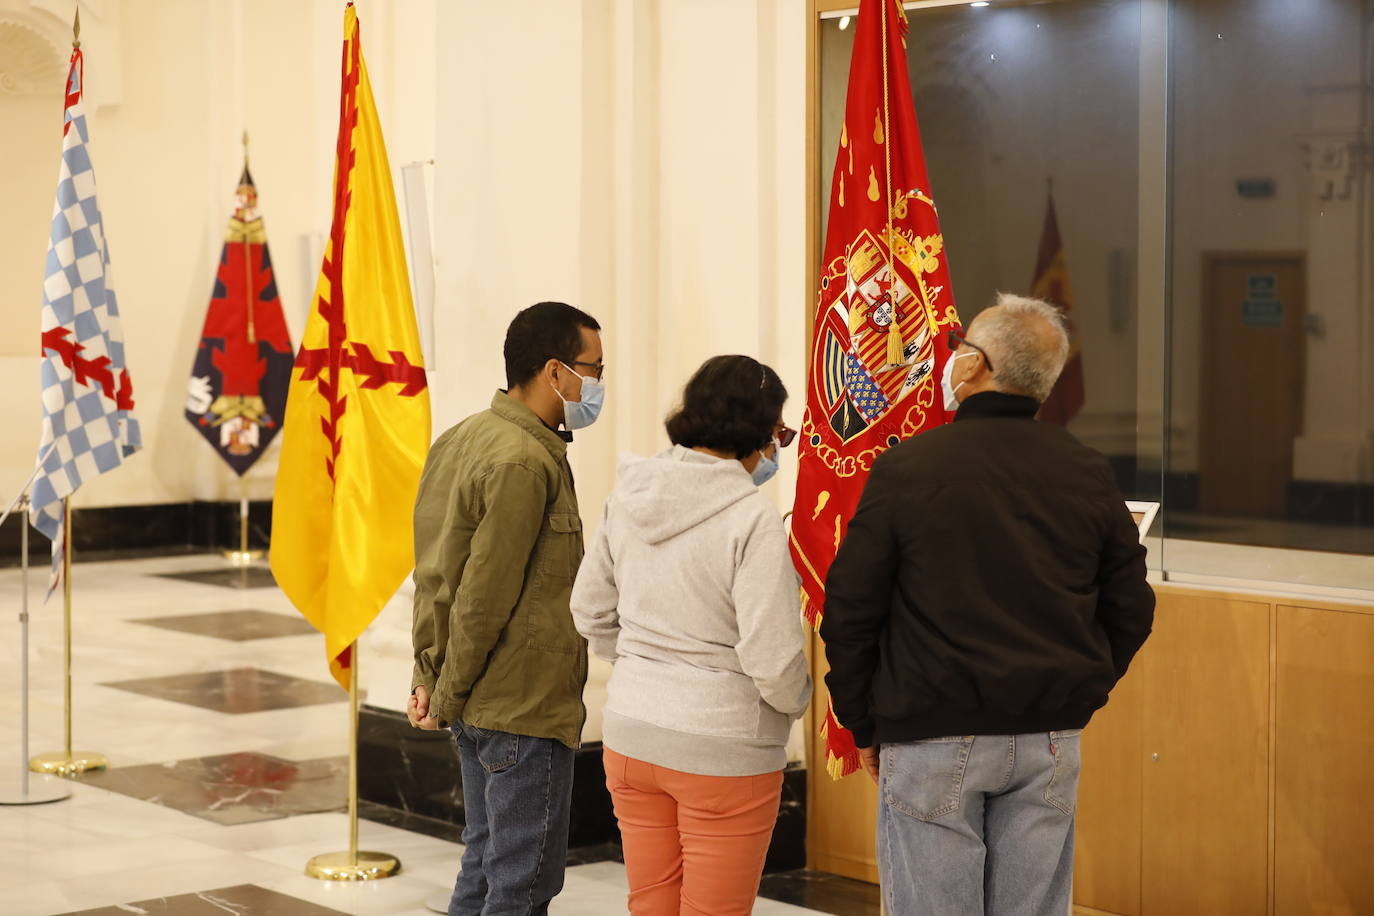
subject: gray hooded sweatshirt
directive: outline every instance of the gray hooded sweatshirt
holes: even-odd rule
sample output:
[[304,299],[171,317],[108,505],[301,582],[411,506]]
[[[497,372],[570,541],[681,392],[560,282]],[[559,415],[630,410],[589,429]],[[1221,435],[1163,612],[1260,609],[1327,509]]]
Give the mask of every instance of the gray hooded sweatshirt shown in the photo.
[[588,548],[572,593],[571,607],[578,630],[588,639],[592,652],[614,664],[604,715],[604,745],[626,756],[683,772],[715,776],[750,776],[783,769],[791,723],[806,709],[811,693],[799,607],[799,581],[791,563],[784,528],[777,511],[759,491],[740,463],[677,447],[652,458],[624,459],[600,529]]

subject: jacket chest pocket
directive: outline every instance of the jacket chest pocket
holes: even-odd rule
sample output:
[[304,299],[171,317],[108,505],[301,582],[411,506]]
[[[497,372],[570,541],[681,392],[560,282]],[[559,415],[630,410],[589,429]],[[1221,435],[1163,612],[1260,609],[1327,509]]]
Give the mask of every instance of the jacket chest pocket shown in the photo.
[[554,513],[549,515],[536,549],[537,599],[526,609],[527,644],[532,648],[564,653],[574,653],[585,644],[575,629],[569,606],[569,600],[573,584],[583,553],[582,528],[580,517],[572,513]]
[[582,523],[579,515],[568,513],[556,513],[548,515],[548,522],[539,542],[539,573],[552,578],[571,580],[575,578],[582,559],[583,551]]

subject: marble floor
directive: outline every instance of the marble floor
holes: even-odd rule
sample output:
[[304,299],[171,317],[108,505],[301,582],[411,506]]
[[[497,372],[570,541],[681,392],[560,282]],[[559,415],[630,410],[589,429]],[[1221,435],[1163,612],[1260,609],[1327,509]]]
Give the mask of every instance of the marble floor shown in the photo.
[[[0,807],[0,915],[21,916],[60,914],[160,914],[264,916],[333,914],[420,914],[451,885],[462,848],[457,844],[365,820],[360,823],[360,846],[397,855],[404,867],[396,878],[361,884],[324,883],[303,875],[310,856],[345,848],[346,694],[331,681],[323,657],[323,639],[300,620],[265,570],[228,574],[218,556],[181,556],[77,565],[74,570],[73,708],[74,747],[107,755],[111,768],[68,783],[72,798],[46,805]],[[61,602],[41,603],[45,569],[31,573],[30,732],[32,753],[60,750],[63,741]],[[21,764],[19,682],[19,570],[0,570],[0,643],[11,656],[0,661],[0,792],[15,793]],[[409,602],[402,593],[388,605],[364,641],[360,667],[362,689],[373,703],[403,704],[409,681]],[[822,876],[770,877],[764,892],[781,899],[826,899],[814,909],[761,898],[754,912],[768,916],[819,912],[863,914],[878,909],[864,885],[851,895]],[[565,915],[625,913],[625,868],[613,860],[572,867],[552,912]]]

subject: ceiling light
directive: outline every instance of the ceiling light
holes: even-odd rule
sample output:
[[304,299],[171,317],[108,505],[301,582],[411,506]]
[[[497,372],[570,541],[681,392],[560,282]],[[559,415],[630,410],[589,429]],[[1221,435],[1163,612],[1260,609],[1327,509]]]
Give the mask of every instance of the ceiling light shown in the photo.
[[846,30],[850,24],[852,16],[846,15],[840,18],[838,27],[841,31]]
[[975,2],[971,2],[969,6],[976,8],[980,8],[989,6],[988,0],[975,0]]

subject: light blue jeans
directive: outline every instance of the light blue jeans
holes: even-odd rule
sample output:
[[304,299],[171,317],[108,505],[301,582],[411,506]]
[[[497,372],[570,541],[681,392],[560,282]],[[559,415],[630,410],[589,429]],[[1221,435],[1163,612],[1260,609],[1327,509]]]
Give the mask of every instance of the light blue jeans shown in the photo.
[[946,737],[882,746],[877,846],[884,902],[888,916],[1062,916],[1069,912],[1073,863],[1074,813],[1080,765],[1080,730],[1008,736]]

